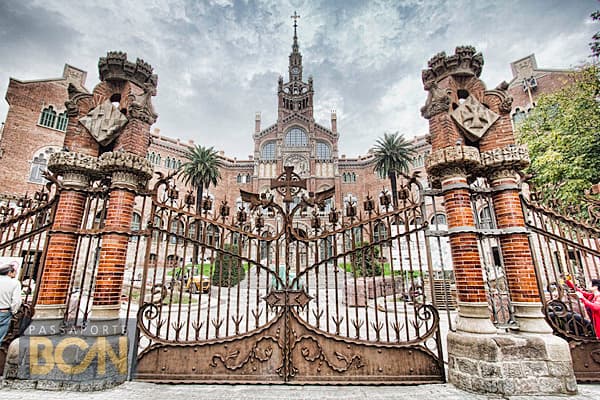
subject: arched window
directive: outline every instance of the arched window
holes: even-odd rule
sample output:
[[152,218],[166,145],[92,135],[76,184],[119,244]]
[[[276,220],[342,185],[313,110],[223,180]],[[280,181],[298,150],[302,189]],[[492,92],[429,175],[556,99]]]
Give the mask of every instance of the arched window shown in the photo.
[[356,175],[353,171],[352,174],[352,182],[356,182]]
[[181,160],[177,160],[176,167],[177,169],[181,169],[181,164],[182,166]]
[[161,156],[160,154],[156,154],[156,158],[155,161],[156,165],[160,165],[161,163]]
[[48,160],[46,159],[44,154],[40,154],[33,159],[30,172],[29,181],[42,184],[46,181],[42,174],[46,169]]
[[480,228],[483,229],[490,229],[494,226],[490,207],[486,206],[481,210],[480,215]]
[[[172,243],[176,243],[177,241],[177,236],[175,235],[182,236],[183,236],[184,232],[184,226],[183,222],[177,220],[173,220],[171,223],[170,231],[173,235],[170,235],[170,242]],[[179,239],[180,244],[182,240],[181,238],[180,238]]]
[[236,180],[237,183],[241,183],[242,179],[241,174],[238,174]]
[[68,118],[67,113],[65,110],[64,112],[58,115],[58,118],[56,124],[56,129],[63,131],[66,131],[68,122]]
[[441,213],[436,213],[432,218],[431,223],[433,226],[440,225],[446,225],[447,223],[447,219],[445,214]]
[[59,150],[57,147],[49,147],[42,149],[35,153],[31,163],[29,178],[30,182],[43,184],[48,181],[43,177],[42,173],[47,169],[48,160],[51,154]]
[[40,116],[39,124],[50,128],[54,128],[54,126],[56,118],[56,113],[53,108],[52,106],[49,106],[43,110]]
[[303,147],[308,145],[308,137],[306,133],[303,129],[297,127],[290,129],[287,133],[285,137],[285,145],[289,147]]
[[166,168],[170,168],[171,166],[171,160],[169,156],[167,156],[167,158],[165,160],[164,165]]
[[215,245],[219,243],[220,235],[220,231],[218,226],[211,224],[207,227],[207,232],[206,243],[210,245]]
[[323,160],[327,160],[331,158],[331,149],[329,145],[327,143],[318,141],[316,145],[316,158],[319,159]]
[[261,154],[261,158],[264,160],[273,160],[275,159],[276,147],[275,142],[270,141],[264,144],[262,148]]
[[250,183],[251,181],[251,176],[252,175],[248,174],[246,176],[246,183]]

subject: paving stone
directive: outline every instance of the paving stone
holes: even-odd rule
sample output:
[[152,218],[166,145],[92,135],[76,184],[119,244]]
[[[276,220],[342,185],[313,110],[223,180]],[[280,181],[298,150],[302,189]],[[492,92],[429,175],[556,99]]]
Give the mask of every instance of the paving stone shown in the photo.
[[[130,400],[156,400],[204,398],[214,400],[379,400],[407,400],[440,398],[446,400],[478,400],[501,399],[502,397],[491,395],[480,395],[463,391],[449,384],[410,386],[327,386],[306,385],[302,386],[280,385],[163,385],[135,382],[127,382],[117,387],[98,392],[53,391],[6,387],[0,389],[0,399],[7,400],[43,399],[48,400],[103,400],[107,399]],[[579,394],[572,396],[510,396],[509,400],[550,400],[554,399],[585,400],[600,399],[600,385],[579,385]]]

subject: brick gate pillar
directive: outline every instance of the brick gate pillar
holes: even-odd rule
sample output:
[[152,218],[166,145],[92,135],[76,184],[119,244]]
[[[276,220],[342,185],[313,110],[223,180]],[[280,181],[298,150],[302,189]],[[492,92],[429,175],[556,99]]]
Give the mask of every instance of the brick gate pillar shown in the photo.
[[[438,54],[432,58],[422,76],[425,89],[429,92],[427,102],[421,111],[429,121],[432,152],[426,164],[433,186],[441,189],[444,196],[459,303],[457,331],[448,333],[447,340],[449,381],[458,387],[470,391],[507,395],[576,393],[576,387],[568,344],[563,340],[550,334],[541,317],[541,305],[518,192],[516,172],[527,165],[526,151],[515,146],[509,114],[512,100],[507,94],[507,84],[503,83],[492,90],[487,90],[480,78],[484,58],[470,46],[456,47],[455,55]],[[515,305],[515,315],[520,327],[519,331],[498,331],[491,323],[478,248],[478,231],[474,222],[473,207],[468,183],[486,177],[490,183],[510,293]]]
[[[536,273],[519,195],[518,172],[529,164],[529,158],[526,148],[511,143],[505,147],[480,152],[481,157],[491,190],[497,226],[503,232],[499,239],[511,301],[514,308],[514,317],[521,332],[542,333],[552,333],[552,330],[545,320],[542,311],[542,304],[536,278]],[[507,137],[512,139],[512,131],[509,125],[503,136]],[[495,145],[487,141],[481,141],[482,148]]]
[[[138,59],[135,64],[128,62],[125,57],[117,53],[109,53],[106,58],[101,58],[99,65],[101,78],[107,82],[107,88],[112,95],[118,94],[119,106],[128,120],[119,136],[115,139],[112,151],[102,153],[98,159],[98,166],[104,175],[110,178],[111,183],[104,229],[105,233],[102,238],[92,311],[92,320],[104,320],[119,319],[120,299],[125,271],[128,245],[136,193],[145,188],[154,170],[146,158],[147,151],[150,144],[150,127],[155,121],[157,117],[152,105],[151,98],[156,94],[157,76],[152,74],[152,66]],[[135,71],[128,68],[127,64],[135,65]]]
[[[479,151],[475,147],[457,145],[436,149],[435,145],[427,162],[427,170],[433,181],[441,187],[447,217],[449,237],[458,298],[458,310],[457,329],[461,331],[479,333],[495,333],[496,329],[493,325],[489,317],[488,305],[482,271],[475,223],[468,182],[472,175],[471,171],[476,171],[481,167]],[[430,117],[430,124],[437,126],[447,125],[440,120],[448,118],[447,114],[441,113]],[[434,131],[431,138],[443,134],[443,131]],[[437,145],[439,141],[431,140]]]

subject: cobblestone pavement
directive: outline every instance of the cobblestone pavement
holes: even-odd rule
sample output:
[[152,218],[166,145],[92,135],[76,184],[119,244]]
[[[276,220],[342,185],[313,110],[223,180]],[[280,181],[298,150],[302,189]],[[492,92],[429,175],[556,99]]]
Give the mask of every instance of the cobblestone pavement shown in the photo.
[[[408,399],[412,400],[425,399],[460,400],[500,399],[503,397],[477,395],[461,391],[450,385],[392,386],[308,386],[262,385],[163,385],[135,382],[127,382],[123,385],[105,391],[88,393],[56,391],[0,389],[0,400],[30,400],[34,399],[53,400],[107,399],[130,400],[202,399],[219,400],[328,400],[367,400]],[[575,396],[526,396],[510,397],[511,400],[542,399],[600,400],[600,385],[579,385],[579,394]]]

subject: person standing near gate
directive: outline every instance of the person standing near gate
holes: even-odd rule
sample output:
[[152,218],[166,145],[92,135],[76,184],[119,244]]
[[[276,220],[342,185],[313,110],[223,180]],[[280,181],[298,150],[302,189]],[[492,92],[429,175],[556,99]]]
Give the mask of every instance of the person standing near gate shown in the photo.
[[589,291],[577,288],[568,276],[565,281],[565,282],[570,288],[575,290],[578,298],[584,305],[594,328],[597,338],[600,339],[600,279],[592,279],[591,283],[591,287]]
[[18,311],[21,304],[21,283],[16,279],[14,279],[16,275],[16,266],[13,262],[2,266],[0,266],[0,344],[2,343],[8,331],[13,314],[14,314]]

